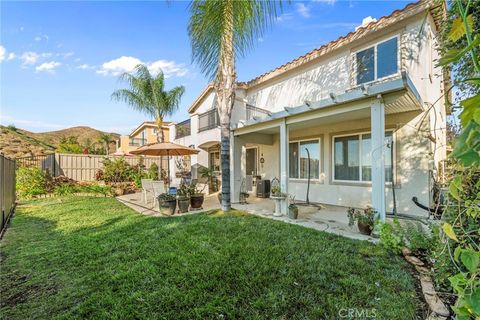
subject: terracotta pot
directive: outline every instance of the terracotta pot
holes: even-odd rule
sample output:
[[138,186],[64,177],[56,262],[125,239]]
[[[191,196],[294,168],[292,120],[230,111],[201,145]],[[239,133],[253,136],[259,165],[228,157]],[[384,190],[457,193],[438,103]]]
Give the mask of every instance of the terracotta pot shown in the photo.
[[183,213],[188,212],[190,203],[190,199],[188,198],[179,198],[178,201],[178,209],[179,213]]
[[163,201],[159,201],[159,209],[162,214],[167,215],[173,215],[175,212],[177,203],[176,198],[175,200]]
[[357,225],[359,230],[361,234],[367,235],[371,235],[372,229],[372,227],[371,226],[360,221],[357,221]]
[[192,209],[198,209],[202,208],[202,205],[204,201],[204,195],[202,194],[198,195],[192,195],[190,198],[190,204]]

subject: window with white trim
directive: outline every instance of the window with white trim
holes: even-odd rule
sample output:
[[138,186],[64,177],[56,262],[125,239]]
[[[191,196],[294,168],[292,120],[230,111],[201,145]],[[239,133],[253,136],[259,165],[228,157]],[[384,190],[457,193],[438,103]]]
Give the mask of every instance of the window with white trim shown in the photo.
[[[371,182],[372,159],[371,161],[371,133],[364,133],[360,134],[333,137],[333,181]],[[385,165],[385,178],[387,182],[392,182],[393,175],[392,172],[392,151],[389,147],[384,149]],[[385,145],[392,146],[393,133],[389,131],[385,133]]]
[[[310,179],[319,179],[320,171],[320,141],[317,139],[313,140],[307,140],[292,142],[289,143],[289,177],[292,178],[303,179],[307,179],[309,170],[310,170]],[[308,166],[309,162],[310,164],[310,169]],[[310,162],[308,160],[310,157]]]
[[358,52],[355,54],[356,60],[356,81],[357,85],[369,82],[398,73],[398,37],[395,37]]

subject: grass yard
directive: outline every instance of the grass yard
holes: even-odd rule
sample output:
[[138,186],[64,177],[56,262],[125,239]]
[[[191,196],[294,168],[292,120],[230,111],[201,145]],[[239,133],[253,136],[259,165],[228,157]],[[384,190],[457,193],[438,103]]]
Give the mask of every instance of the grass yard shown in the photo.
[[111,198],[64,197],[28,201],[19,206],[9,229],[0,243],[1,254],[0,275],[1,301],[0,317],[4,319],[52,318],[140,319],[339,319],[351,310],[361,319],[375,315],[377,319],[421,319],[422,303],[416,293],[414,280],[405,262],[398,257],[388,254],[378,246],[292,225],[235,212],[225,215],[218,213],[190,215],[182,217],[160,218],[142,216]]

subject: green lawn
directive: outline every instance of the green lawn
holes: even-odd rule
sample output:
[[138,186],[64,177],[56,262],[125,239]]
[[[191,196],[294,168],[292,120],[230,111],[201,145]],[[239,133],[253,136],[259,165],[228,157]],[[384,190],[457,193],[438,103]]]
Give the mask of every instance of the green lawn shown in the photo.
[[200,214],[182,217],[160,218],[142,216],[111,198],[68,197],[33,200],[20,205],[7,233],[0,243],[1,254],[0,275],[1,301],[0,319],[44,318],[183,319],[338,319],[350,309],[376,315],[376,319],[420,319],[422,305],[415,291],[414,281],[404,261],[369,243],[351,240],[297,226],[234,212],[230,214]]

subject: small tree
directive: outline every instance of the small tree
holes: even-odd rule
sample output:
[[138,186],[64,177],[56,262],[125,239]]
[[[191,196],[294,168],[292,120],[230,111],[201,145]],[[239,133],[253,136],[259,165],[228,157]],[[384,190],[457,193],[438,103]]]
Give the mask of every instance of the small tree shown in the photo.
[[184,86],[177,86],[170,90],[165,91],[165,78],[163,72],[160,71],[156,76],[153,76],[145,65],[140,64],[136,66],[134,74],[125,73],[120,76],[120,80],[127,82],[129,88],[117,90],[111,95],[113,100],[125,102],[133,108],[155,119],[157,126],[157,142],[164,142],[164,136],[162,126],[165,116],[172,115],[177,109],[185,90]]

